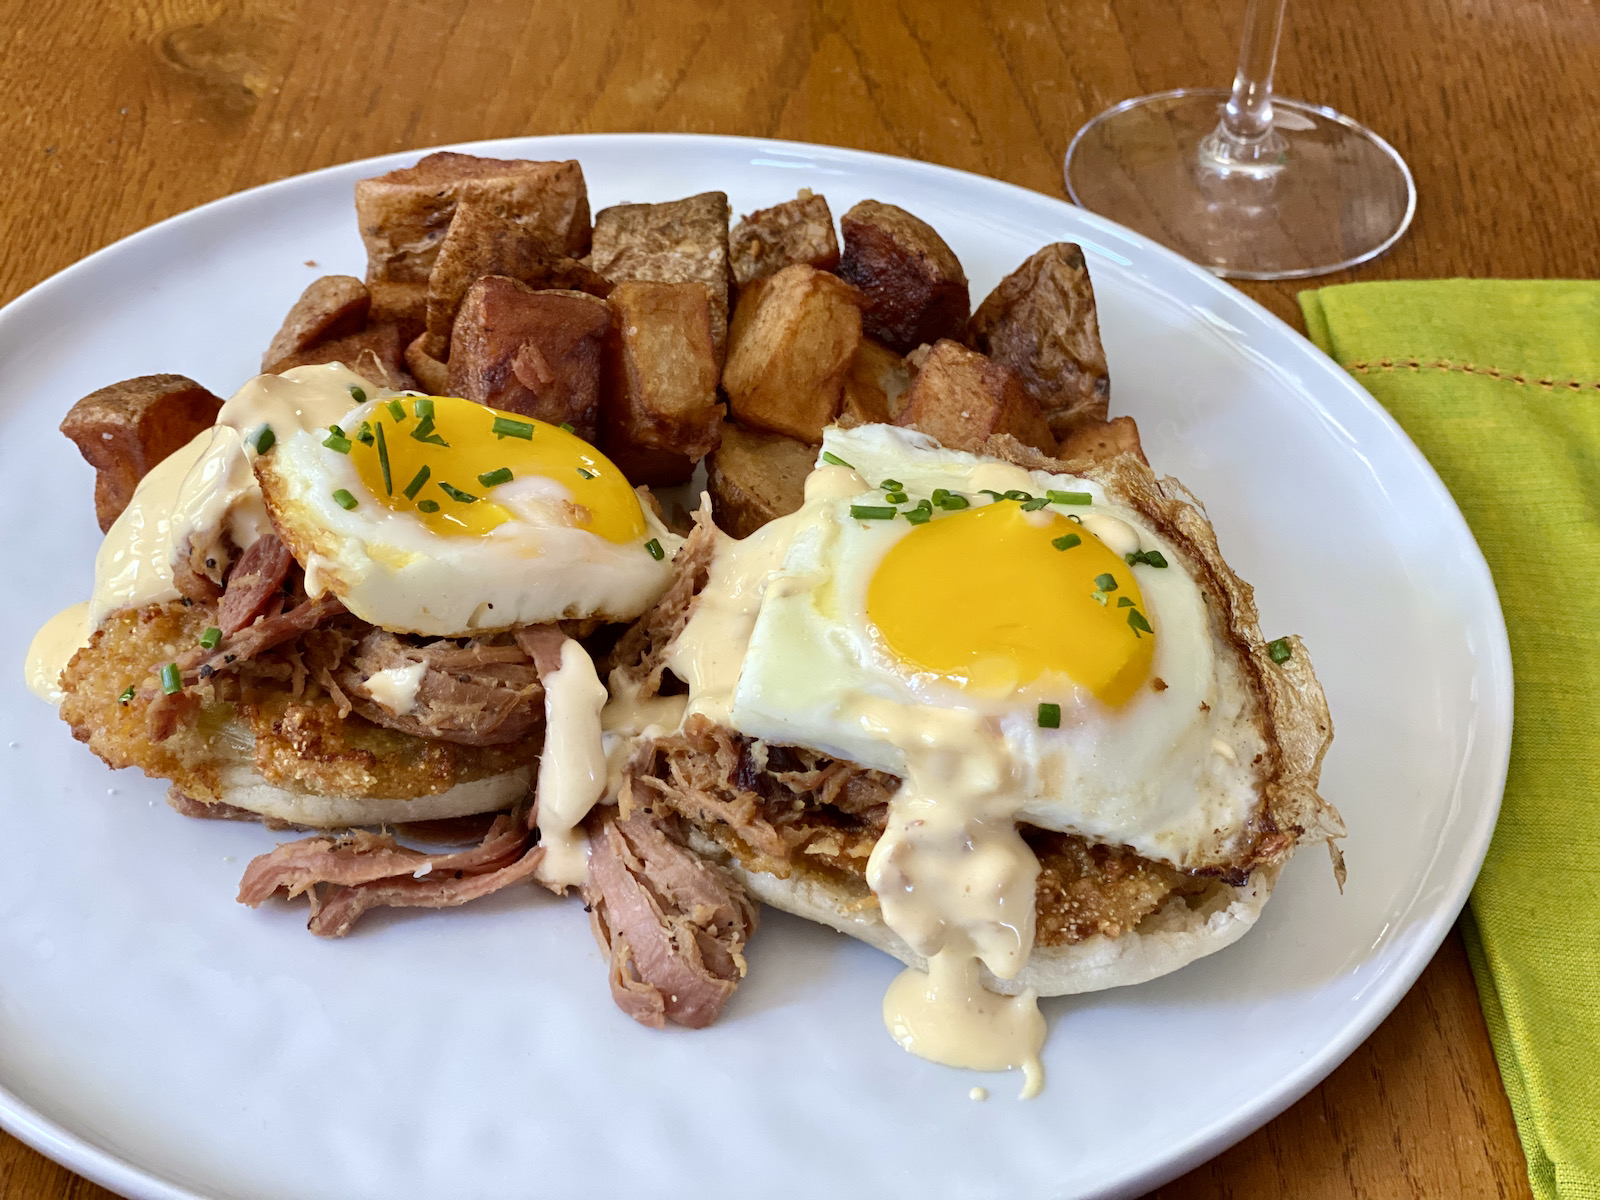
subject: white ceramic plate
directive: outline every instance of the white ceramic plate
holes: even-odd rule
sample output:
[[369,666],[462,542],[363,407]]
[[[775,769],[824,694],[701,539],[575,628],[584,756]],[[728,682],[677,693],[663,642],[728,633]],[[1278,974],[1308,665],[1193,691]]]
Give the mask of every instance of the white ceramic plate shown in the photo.
[[1044,1096],[1019,1103],[1017,1078],[948,1071],[900,1052],[880,1025],[881,994],[899,966],[861,944],[772,913],[752,944],[750,976],[712,1030],[649,1032],[613,1009],[582,908],[525,887],[465,910],[373,915],[345,942],[321,942],[303,931],[304,907],[241,908],[231,900],[244,863],[278,840],[258,826],[182,819],[164,807],[160,783],[105,770],[21,684],[21,661],[34,627],[89,592],[96,539],[89,471],[54,427],[79,395],[129,375],[181,371],[226,396],[249,376],[288,305],[316,274],[364,270],[351,199],[353,181],[415,160],[415,153],[341,166],[231,197],[145,230],[45,282],[0,313],[0,475],[9,498],[0,607],[8,616],[10,654],[0,693],[0,837],[0,1124],[51,1156],[128,1197],[699,1197],[704,1195],[1051,1197],[1135,1194],[1199,1163],[1275,1115],[1324,1076],[1380,1022],[1425,966],[1465,899],[1496,816],[1510,736],[1511,668],[1489,573],[1456,507],[1410,442],[1358,386],[1289,328],[1213,277],[1114,225],[1037,193],[920,163],[822,147],[709,137],[603,136],[508,140],[471,147],[477,154],[582,160],[595,206],[723,189],[740,213],[816,188],[839,213],[864,196],[902,204],[937,226],[967,266],[975,299],[1045,241],[1080,241],[1092,265],[1117,412],[1136,415],[1151,460],[1206,499],[1230,562],[1256,585],[1267,636],[1298,630],[1310,644],[1338,726],[1322,787],[1348,820],[1349,887],[1341,898],[1320,850],[1293,861],[1258,927],[1236,946],[1149,985],[1051,1002]]

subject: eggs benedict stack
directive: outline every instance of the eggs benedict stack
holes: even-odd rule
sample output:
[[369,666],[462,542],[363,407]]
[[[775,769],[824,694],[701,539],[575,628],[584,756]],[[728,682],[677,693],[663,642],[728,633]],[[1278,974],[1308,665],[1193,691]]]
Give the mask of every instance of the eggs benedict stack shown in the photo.
[[761,900],[871,942],[909,965],[885,998],[885,1023],[904,1047],[939,1061],[976,1068],[1022,1067],[1036,1091],[1043,1029],[1036,998],[1148,980],[1231,943],[1252,925],[1295,846],[1342,835],[1342,822],[1315,790],[1332,723],[1302,645],[1262,639],[1249,588],[1224,564],[1205,514],[1174,481],[1158,481],[1137,455],[1067,465],[1000,436],[981,455],[951,450],[908,428],[828,429],[801,508],[737,542],[702,523],[681,556],[679,581],[641,626],[656,632],[614,671],[607,727],[633,736],[616,788],[622,809],[671,814],[693,847],[730,870]]
[[[677,541],[604,455],[562,428],[459,399],[389,391],[335,363],[256,377],[221,408],[215,424],[146,475],[100,550],[84,645],[61,673],[61,714],[103,759],[173,781],[175,805],[197,814],[246,815],[323,830],[498,812],[523,803],[538,771],[540,848],[516,846],[522,868],[558,888],[587,876],[577,824],[604,789],[599,712],[605,695],[582,639],[645,611],[668,585]],[[321,843],[342,865],[306,865],[304,848],[282,855],[288,866],[267,881],[300,892],[317,869],[346,883],[386,878],[373,852],[399,849],[385,843]],[[540,760],[546,726],[564,734]]]

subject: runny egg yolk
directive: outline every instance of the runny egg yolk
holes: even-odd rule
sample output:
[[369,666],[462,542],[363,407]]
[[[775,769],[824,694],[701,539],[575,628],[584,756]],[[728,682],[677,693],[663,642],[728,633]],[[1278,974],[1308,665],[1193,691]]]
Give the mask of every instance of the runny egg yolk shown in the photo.
[[1127,702],[1149,675],[1155,639],[1132,568],[1081,525],[1055,512],[1024,513],[1017,501],[1000,501],[933,520],[910,531],[887,552],[867,587],[867,613],[894,654],[913,665],[985,694],[1004,694],[1053,674],[1065,675],[1113,708]]
[[572,499],[572,524],[618,544],[642,538],[646,528],[640,502],[623,474],[593,446],[558,426],[457,398],[401,396],[374,406],[365,424],[369,439],[357,427],[342,430],[352,443],[349,452],[359,476],[372,498],[392,511],[412,514],[437,535],[485,535],[513,517],[511,511],[493,500],[495,489],[515,479],[537,476],[557,482]]

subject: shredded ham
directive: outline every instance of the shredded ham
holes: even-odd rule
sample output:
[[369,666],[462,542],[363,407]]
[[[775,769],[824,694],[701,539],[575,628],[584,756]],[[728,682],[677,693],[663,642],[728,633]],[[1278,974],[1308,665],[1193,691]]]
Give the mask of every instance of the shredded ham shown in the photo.
[[757,924],[757,908],[727,872],[697,856],[682,843],[671,820],[641,811],[621,820],[609,808],[590,818],[591,880],[583,889],[596,939],[610,957],[610,986],[615,1003],[637,1021],[661,1029],[667,1020],[693,1029],[713,1023],[746,971],[743,948]]
[[436,856],[398,844],[392,836],[357,830],[340,838],[314,837],[286,843],[250,862],[241,880],[238,901],[254,908],[281,890],[291,899],[309,893],[311,901],[310,931],[322,937],[343,937],[365,911],[375,907],[446,907],[464,904],[531,876],[545,851],[531,844],[531,825],[523,812],[498,815],[477,847]]
[[280,598],[282,586],[295,562],[290,551],[276,535],[268,534],[257,539],[243,554],[231,572],[220,603],[218,625],[224,636],[230,636],[249,625],[259,616],[267,615],[268,606]]
[[[462,643],[453,639],[441,639],[417,645],[375,627],[363,635],[332,674],[336,686],[359,714],[374,723],[417,736],[474,746],[501,745],[519,741],[538,733],[543,724],[543,692],[537,668],[519,645],[476,638]],[[377,701],[366,685],[371,676],[381,670],[417,666],[425,666],[411,711],[398,714]]]

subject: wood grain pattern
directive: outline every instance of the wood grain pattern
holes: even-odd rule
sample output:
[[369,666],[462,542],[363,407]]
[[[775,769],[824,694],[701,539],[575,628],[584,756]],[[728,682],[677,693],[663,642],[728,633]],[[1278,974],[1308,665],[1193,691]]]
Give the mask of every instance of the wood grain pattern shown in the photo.
[[[1176,86],[1228,82],[1244,0],[544,0],[531,6],[479,0],[123,0],[0,1],[7,37],[0,80],[0,146],[9,171],[0,202],[0,302],[137,228],[236,190],[357,157],[453,141],[536,133],[648,130],[774,135],[919,157],[1062,196],[1061,160],[1072,133],[1089,116],[1119,99]],[[1325,281],[1462,275],[1560,277],[1600,275],[1600,142],[1580,127],[1600,108],[1600,13],[1594,0],[1304,0],[1291,6],[1279,70],[1279,91],[1346,110],[1392,140],[1414,168],[1421,200],[1411,233],[1382,260]],[[1523,1163],[1458,938],[1452,936],[1416,987],[1372,1038],[1322,1085],[1253,1137],[1156,1194],[1165,1200],[1529,1196]],[[100,1200],[109,1195],[0,1134],[0,1200]],[[1294,284],[1250,283],[1243,289],[1298,328]]]

